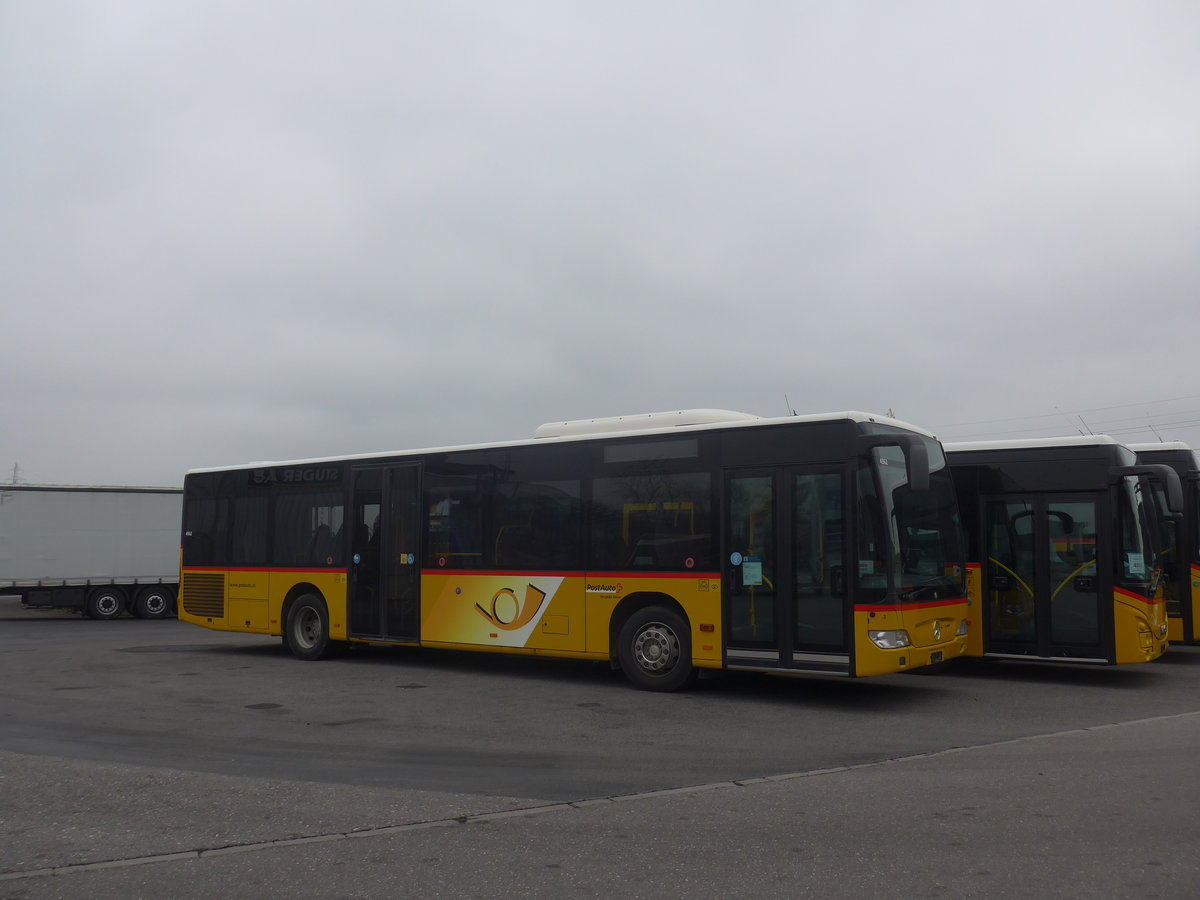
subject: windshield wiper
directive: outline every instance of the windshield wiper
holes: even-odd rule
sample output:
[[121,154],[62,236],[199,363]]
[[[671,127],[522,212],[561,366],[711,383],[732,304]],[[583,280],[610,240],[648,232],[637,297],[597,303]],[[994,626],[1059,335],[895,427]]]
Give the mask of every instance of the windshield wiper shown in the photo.
[[911,602],[921,598],[926,595],[932,594],[931,599],[939,599],[938,590],[943,588],[946,593],[958,592],[958,584],[946,576],[934,576],[923,582],[903,586],[899,592],[901,602]]

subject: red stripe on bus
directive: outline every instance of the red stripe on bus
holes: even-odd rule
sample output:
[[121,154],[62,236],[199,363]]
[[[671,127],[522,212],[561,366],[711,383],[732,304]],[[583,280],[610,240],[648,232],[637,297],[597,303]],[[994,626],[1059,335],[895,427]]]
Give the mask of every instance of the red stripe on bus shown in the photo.
[[695,572],[678,573],[616,572],[533,570],[507,570],[432,568],[422,568],[421,576],[444,575],[452,575],[460,577],[471,576],[499,576],[508,577],[524,575],[534,576],[569,577],[610,580],[615,579],[704,579],[713,580],[721,578],[719,573]]
[[182,569],[184,574],[191,572],[268,573],[301,573],[324,574],[348,574],[348,570],[344,568],[275,567],[234,567],[212,566],[187,566]]
[[1138,601],[1151,606],[1158,605],[1164,603],[1164,599],[1155,599],[1149,598],[1119,587],[1114,588],[1115,593],[1126,598]]
[[929,609],[953,606],[967,603],[967,597],[961,597],[944,600],[915,603],[897,603],[893,605],[854,605],[855,612],[890,612],[900,610]]

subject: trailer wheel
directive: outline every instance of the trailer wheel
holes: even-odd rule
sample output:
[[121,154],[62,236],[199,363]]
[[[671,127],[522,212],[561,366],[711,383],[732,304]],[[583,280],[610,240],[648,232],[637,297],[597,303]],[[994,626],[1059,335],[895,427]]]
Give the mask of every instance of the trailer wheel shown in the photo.
[[86,605],[86,614],[90,617],[98,620],[113,619],[119,616],[126,603],[125,593],[118,587],[114,586],[97,587],[89,594]]
[[306,594],[297,598],[292,605],[287,616],[285,637],[287,646],[293,655],[299,659],[309,661],[322,659],[330,654],[332,648],[329,633],[329,619],[325,602],[316,594]]
[[136,596],[133,607],[133,612],[137,617],[147,619],[157,619],[169,617],[173,613],[174,601],[174,593],[169,587],[161,585],[155,585],[142,588]]

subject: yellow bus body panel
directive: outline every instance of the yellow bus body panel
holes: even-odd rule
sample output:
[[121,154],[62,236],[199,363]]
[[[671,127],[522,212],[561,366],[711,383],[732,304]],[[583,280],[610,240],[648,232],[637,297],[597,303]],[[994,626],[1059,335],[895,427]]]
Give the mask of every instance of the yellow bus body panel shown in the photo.
[[986,609],[983,601],[982,582],[982,566],[978,563],[969,563],[966,567],[968,601],[968,634],[963,656],[978,658],[984,657],[983,619]]
[[[325,599],[330,619],[330,637],[341,641],[347,638],[346,588],[347,577],[345,572],[336,570],[253,570],[247,569],[217,570],[211,569],[193,570],[183,569],[177,611],[179,620],[216,630],[263,634],[279,636],[283,633],[282,608],[287,595],[298,585],[309,585]],[[219,605],[199,605],[193,599],[189,581],[221,579],[223,602]]]
[[534,572],[482,573],[455,571],[422,574],[421,645],[447,648],[501,651],[608,660],[611,650],[610,621],[622,599],[637,594],[660,594],[675,600],[683,609],[691,627],[694,664],[701,667],[720,667],[722,642],[719,580],[712,577],[623,575],[588,575]]
[[1150,600],[1117,588],[1114,593],[1115,663],[1120,664],[1144,663],[1156,659],[1166,651],[1169,645],[1168,626],[1164,602],[1161,598]]
[[[883,608],[879,607],[856,607],[854,615],[855,665],[853,675],[861,677],[901,672],[960,657],[966,649],[967,635],[956,635],[960,623],[967,618],[968,604],[965,598],[952,603],[924,604]],[[910,645],[895,649],[880,648],[869,638],[869,632],[903,630],[909,635]]]
[[1200,567],[1194,564],[1189,567],[1190,578],[1187,585],[1180,587],[1180,604],[1190,604],[1191,618],[1193,633],[1189,635],[1185,631],[1184,625],[1185,621],[1184,617],[1168,616],[1168,640],[1172,642],[1187,643],[1200,643]]
[[[636,597],[637,604],[672,601],[682,609],[690,625],[693,666],[718,670],[724,663],[720,579],[714,575],[576,574],[532,572],[475,572],[458,570],[422,573],[420,645],[441,648],[605,660],[612,654],[612,621],[623,600]],[[323,596],[330,616],[330,637],[350,641],[347,615],[347,574],[342,571],[302,570],[203,570],[183,570],[179,619],[214,630],[271,635],[283,634],[283,602],[300,584]],[[902,607],[859,607],[854,612],[855,677],[902,672],[965,654],[977,628],[968,628],[968,635],[957,635],[958,624],[969,617],[969,600]],[[218,599],[204,609],[196,605],[188,579],[219,579]],[[902,630],[910,635],[911,645],[894,650],[882,649],[869,639],[869,630]]]

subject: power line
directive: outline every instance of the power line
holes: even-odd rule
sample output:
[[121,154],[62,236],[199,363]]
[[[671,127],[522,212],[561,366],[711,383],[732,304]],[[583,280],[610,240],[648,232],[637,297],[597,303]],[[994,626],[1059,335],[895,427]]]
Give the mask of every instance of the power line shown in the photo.
[[1066,414],[1074,414],[1100,412],[1111,410],[1147,406],[1145,405],[1196,400],[1200,400],[1200,395],[1190,395],[1181,397],[1159,399],[1101,407],[1097,407],[1074,410],[1069,410],[1064,413],[1060,410],[1053,413],[1031,415],[953,424],[944,427],[948,428],[967,427],[972,426],[1038,419],[1060,417]]
[[[1161,431],[1172,429],[1183,429],[1200,428],[1200,419],[1185,419],[1165,422],[1155,421],[1134,425],[1121,425],[1116,422],[1110,423],[1098,422],[1085,428],[1072,425],[1074,431],[1081,433],[1094,433],[1107,434],[1115,436],[1125,434],[1148,433],[1157,434]],[[1026,437],[1060,437],[1066,429],[1056,426],[1038,426],[1024,429],[1006,429],[1002,430],[984,429],[982,434],[991,437],[1001,436]],[[944,438],[948,437],[946,431],[935,429],[935,433]],[[982,436],[978,431],[973,436]]]

